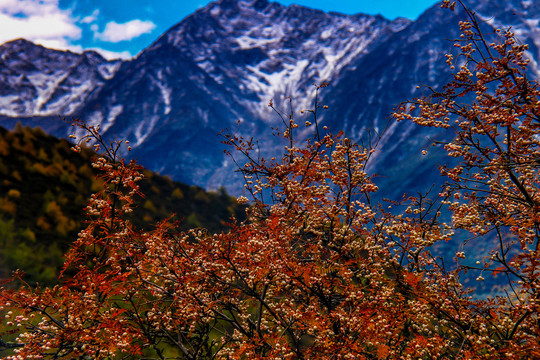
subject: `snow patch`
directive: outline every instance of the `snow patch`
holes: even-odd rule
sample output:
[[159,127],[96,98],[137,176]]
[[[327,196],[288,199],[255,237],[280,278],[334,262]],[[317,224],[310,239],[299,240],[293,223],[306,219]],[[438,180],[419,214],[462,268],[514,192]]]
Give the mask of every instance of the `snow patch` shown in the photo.
[[327,29],[323,31],[320,36],[321,39],[324,40],[329,39],[327,38],[331,37],[332,33],[333,33],[332,29]]
[[48,115],[49,113],[41,110],[44,106],[50,99],[57,87],[62,81],[66,79],[69,73],[64,71],[60,71],[48,76],[42,73],[35,73],[26,75],[26,76],[35,88],[37,92],[37,98],[29,110],[33,113]]
[[[246,89],[258,98],[240,100],[250,111],[262,118],[269,118],[266,105],[270,97],[278,102],[286,95],[295,98],[295,108],[311,108],[314,94],[313,82],[319,83],[333,80],[337,74],[365,51],[366,47],[376,39],[385,27],[374,24],[372,20],[360,21],[344,18],[340,18],[321,26],[320,30],[302,39],[302,43],[294,47],[281,45],[282,38],[288,39],[287,35],[292,29],[293,25],[286,23],[276,23],[242,32],[236,36],[236,41],[241,49],[250,49],[256,47],[264,47],[268,58],[257,64],[252,64],[238,68],[235,77],[241,79],[241,83],[236,86],[242,90]],[[207,64],[202,62],[198,65],[202,68],[207,68]],[[299,61],[295,59],[308,59]]]
[[245,35],[238,37],[236,39],[237,44],[239,45],[240,49],[245,50],[254,48],[263,47],[276,41],[274,38],[268,39],[253,38]]
[[[70,71],[60,70],[49,74],[37,72],[24,75],[35,89],[36,95],[25,99],[18,95],[3,96],[0,100],[1,114],[12,116],[38,116],[63,115],[69,115],[76,111],[85,100],[90,92],[100,85],[91,79],[83,79],[74,84],[63,84],[70,75]],[[20,77],[9,77],[8,82],[17,86],[21,80]],[[69,86],[68,91],[57,97],[57,92],[60,86]]]
[[104,79],[108,80],[112,78],[116,73],[119,69],[121,65],[120,61],[116,62],[111,62],[102,64],[98,66],[98,71],[99,73]]
[[203,70],[208,73],[213,72],[211,71],[215,70],[215,66],[213,62],[205,59],[200,60],[194,59],[197,61],[197,65]]
[[213,7],[210,11],[210,14],[213,16],[219,16],[221,14],[221,10],[219,6],[217,6]]
[[114,122],[119,114],[123,112],[123,105],[119,104],[120,105],[114,105],[110,110],[107,118],[107,122],[106,123],[102,125],[102,131],[103,133],[114,124]]
[[[269,74],[260,70],[256,67],[252,66],[246,66],[251,73],[247,73],[247,81],[244,82],[247,87],[255,93],[259,95],[260,101],[247,104],[255,113],[264,114],[267,112],[267,102],[268,98],[275,98],[281,95],[294,97],[295,93],[299,90],[299,85],[303,74],[309,64],[309,60],[301,60],[294,64],[283,64],[283,70]],[[296,105],[305,106],[304,102],[311,101],[302,96],[299,100],[303,102]]]
[[197,115],[200,120],[201,121],[205,124],[203,125],[208,125],[209,121],[209,111],[206,109],[197,108]]
[[172,90],[168,87],[167,87],[163,84],[159,83],[158,86],[160,89],[161,94],[165,104],[164,115],[166,115],[170,113],[172,109],[171,104],[171,96]]
[[155,115],[151,117],[149,121],[141,121],[141,122],[136,128],[134,134],[136,139],[135,146],[138,146],[142,144],[153,130],[156,124],[159,119],[159,115]]
[[159,89],[163,100],[165,105],[164,111],[164,115],[166,115],[170,113],[172,109],[171,104],[171,97],[172,89],[166,85],[166,82],[164,81],[162,69],[157,74],[158,82],[157,80],[156,85]]
[[39,114],[53,115],[61,112],[64,114],[71,114],[85,101],[87,96],[96,86],[92,81],[87,80],[82,82],[79,86],[74,86],[70,88],[70,92],[53,103],[47,104],[46,109]]
[[17,117],[25,114],[20,111],[17,111],[14,109],[17,105],[13,103],[16,102],[19,97],[20,96],[14,95],[9,95],[1,97],[0,98],[0,114],[13,117]]

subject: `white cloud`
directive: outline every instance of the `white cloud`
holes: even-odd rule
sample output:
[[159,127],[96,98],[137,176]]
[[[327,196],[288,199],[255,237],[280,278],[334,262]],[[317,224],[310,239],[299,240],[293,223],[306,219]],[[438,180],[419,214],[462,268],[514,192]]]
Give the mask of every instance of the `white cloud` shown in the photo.
[[153,22],[149,21],[144,21],[137,19],[124,23],[120,24],[113,21],[108,23],[102,33],[96,33],[96,38],[101,39],[99,40],[115,43],[122,41],[130,40],[152,31],[156,26]]
[[65,49],[69,48],[72,40],[76,40],[81,38],[81,29],[77,26],[74,18],[69,10],[64,10],[59,8],[58,0],[0,0],[0,44],[18,38],[23,38],[47,46],[55,45],[53,46]]
[[99,9],[95,9],[92,14],[85,17],[80,20],[79,22],[83,24],[87,24],[94,23],[97,19],[99,15],[100,12]]
[[100,48],[90,48],[84,50],[93,50],[99,53],[106,59],[110,60],[119,59],[128,60],[134,57],[133,56],[129,51],[116,52],[107,50]]
[[[70,51],[81,53],[85,50],[95,50],[107,59],[129,59],[134,56],[128,51],[117,52],[95,47],[87,49],[75,44],[77,40],[81,39],[82,33],[81,25],[86,26],[90,25],[90,29],[94,32],[98,31],[97,19],[100,14],[98,8],[89,15],[82,18],[74,15],[71,11],[59,8],[59,0],[0,0],[0,45],[5,42],[20,38],[26,39],[43,46],[50,48]],[[156,26],[149,22],[133,21],[126,24],[116,24],[120,25],[128,25],[127,29],[122,30],[121,34],[135,34],[139,31],[148,32]]]

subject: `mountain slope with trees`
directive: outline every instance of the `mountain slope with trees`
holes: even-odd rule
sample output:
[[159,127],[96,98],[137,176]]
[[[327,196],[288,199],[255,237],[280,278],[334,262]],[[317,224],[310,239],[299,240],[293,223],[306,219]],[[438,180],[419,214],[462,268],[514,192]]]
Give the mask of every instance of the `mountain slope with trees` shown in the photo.
[[[98,155],[87,147],[77,154],[71,149],[73,145],[67,141],[46,134],[38,128],[34,129],[18,125],[12,132],[0,127],[0,229],[0,273],[2,278],[6,278],[12,270],[20,269],[28,273],[26,280],[32,283],[50,284],[54,282],[63,263],[63,256],[68,250],[84,225],[84,209],[91,195],[103,189],[103,179],[97,177],[98,173],[92,166],[92,160]],[[204,227],[213,232],[224,229],[224,223],[232,216],[243,217],[244,207],[239,205],[223,189],[216,192],[207,192],[201,188],[174,182],[169,178],[144,170],[141,188],[145,196],[132,214],[132,220],[136,226],[151,231],[151,224],[175,214],[182,228]]]

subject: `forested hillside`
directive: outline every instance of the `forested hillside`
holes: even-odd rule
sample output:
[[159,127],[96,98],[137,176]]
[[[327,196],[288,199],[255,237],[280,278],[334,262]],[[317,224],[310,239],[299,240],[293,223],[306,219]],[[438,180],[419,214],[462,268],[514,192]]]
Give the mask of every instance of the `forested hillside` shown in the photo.
[[[38,128],[17,126],[13,132],[0,127],[0,278],[6,278],[12,270],[20,269],[27,273],[26,279],[31,283],[53,284],[56,279],[59,269],[63,263],[63,256],[84,224],[84,209],[90,195],[102,189],[102,182],[91,165],[91,160],[96,154],[87,147],[77,154],[71,150],[72,144],[48,135]],[[144,170],[145,180],[140,183],[145,197],[133,214],[133,222],[141,227],[165,218],[175,213],[183,228],[203,227],[215,231],[223,229],[224,223],[233,215],[241,218],[245,215],[243,208],[223,190],[216,192],[207,192],[201,188],[174,182],[169,178]]]

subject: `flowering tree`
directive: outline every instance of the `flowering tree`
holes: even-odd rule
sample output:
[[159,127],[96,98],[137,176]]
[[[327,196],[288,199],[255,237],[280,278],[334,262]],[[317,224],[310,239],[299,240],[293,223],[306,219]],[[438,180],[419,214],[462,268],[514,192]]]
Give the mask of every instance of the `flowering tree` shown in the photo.
[[[483,274],[503,274],[507,279],[506,298],[487,303],[478,329],[489,328],[495,318],[511,325],[503,331],[495,325],[492,330],[509,346],[504,348],[508,356],[538,356],[539,271],[540,211],[539,173],[540,163],[540,90],[537,82],[529,79],[527,69],[530,60],[525,52],[528,46],[519,42],[510,30],[496,29],[496,39],[490,42],[480,29],[481,25],[474,14],[463,6],[469,20],[460,22],[461,38],[453,45],[459,49],[458,57],[447,55],[447,63],[453,71],[458,66],[454,79],[440,91],[432,91],[431,95],[417,100],[405,111],[397,113],[396,118],[411,120],[420,125],[439,128],[454,132],[455,138],[443,146],[450,156],[460,160],[455,167],[441,166],[441,173],[450,180],[442,194],[453,215],[452,226],[457,229],[463,229],[472,234],[471,242],[495,244],[475,266],[460,264],[466,255],[463,251],[456,254],[460,270],[479,271],[478,281],[485,281]],[[520,345],[530,344],[528,337],[536,347],[528,354]],[[455,4],[445,1],[443,6],[453,8]]]
[[[172,220],[159,223],[153,232],[140,232],[127,220],[141,177],[138,165],[117,160],[121,143],[106,144],[95,128],[82,124],[89,134],[79,142],[93,137],[103,154],[94,164],[103,171],[106,188],[92,197],[87,208],[89,222],[66,257],[64,283],[53,288],[33,289],[23,285],[17,290],[2,290],[0,300],[5,322],[0,346],[11,350],[7,358],[99,359],[118,358],[241,359],[264,358],[292,359],[329,358],[372,359],[529,358],[540,357],[538,252],[540,191],[538,186],[540,93],[537,85],[526,77],[525,45],[518,44],[510,32],[503,32],[501,43],[488,44],[481,35],[473,13],[461,26],[464,35],[458,44],[463,61],[452,82],[441,91],[415,101],[413,105],[395,115],[398,120],[411,120],[423,126],[439,127],[444,131],[455,130],[456,138],[444,147],[461,162],[454,168],[441,168],[451,181],[436,200],[420,197],[406,199],[402,214],[387,212],[388,205],[374,204],[371,195],[379,189],[365,171],[374,147],[357,145],[342,134],[335,136],[318,127],[317,114],[323,106],[316,100],[312,110],[316,134],[303,144],[296,141],[297,126],[292,112],[283,112],[271,104],[286,126],[279,134],[288,143],[281,158],[259,158],[256,142],[225,133],[225,142],[248,160],[240,167],[251,202],[246,222],[231,220],[230,231],[214,235],[201,230],[178,232]],[[458,266],[446,268],[444,260],[431,253],[431,245],[453,239],[455,229],[464,229],[478,236],[474,241],[495,237],[499,245],[475,268],[459,263],[465,254],[457,253]],[[462,271],[507,274],[508,296],[476,301],[459,281]],[[453,213],[452,223],[443,223],[439,216],[446,205]]]

